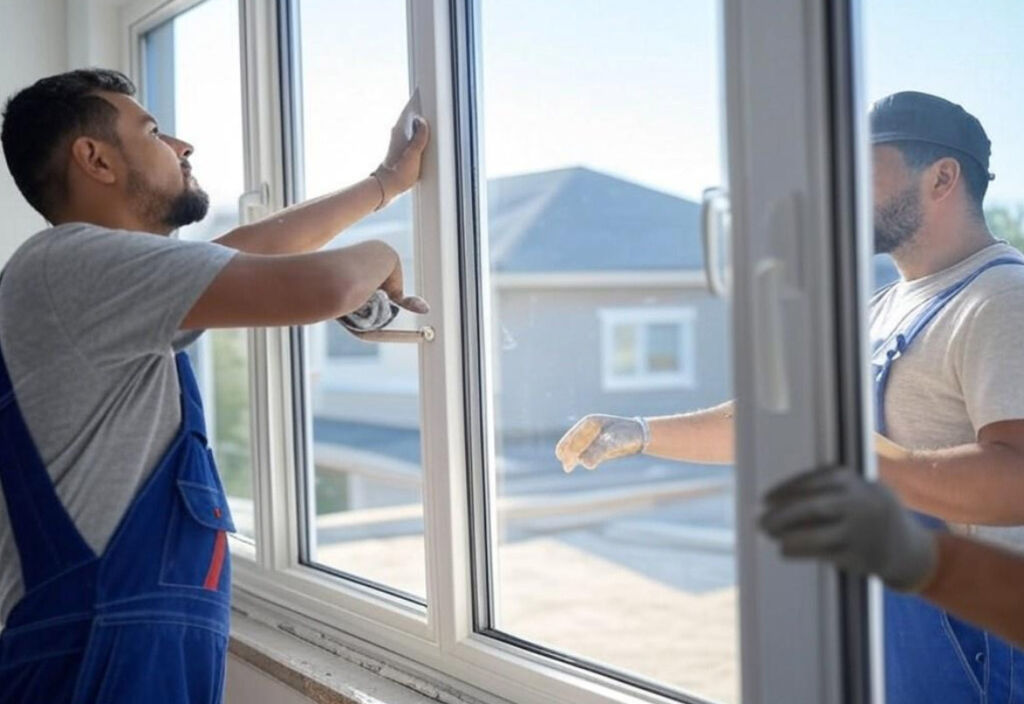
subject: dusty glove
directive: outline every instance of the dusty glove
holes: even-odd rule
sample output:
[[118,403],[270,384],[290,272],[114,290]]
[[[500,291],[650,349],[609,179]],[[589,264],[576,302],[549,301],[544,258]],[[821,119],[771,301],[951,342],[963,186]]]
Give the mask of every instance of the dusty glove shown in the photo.
[[603,461],[640,453],[644,450],[649,440],[649,432],[646,422],[641,418],[631,418],[608,415],[592,414],[586,416],[576,423],[558,442],[555,452],[562,465],[565,472],[571,472],[578,463],[589,469],[594,469]]
[[848,470],[819,470],[800,475],[777,486],[764,497],[765,510],[760,519],[761,528],[780,544],[783,556],[797,558],[815,558],[830,561],[841,569],[856,573],[877,575],[891,588],[904,591],[914,591],[924,588],[938,562],[935,535],[905,509],[890,490],[878,483],[868,481]]

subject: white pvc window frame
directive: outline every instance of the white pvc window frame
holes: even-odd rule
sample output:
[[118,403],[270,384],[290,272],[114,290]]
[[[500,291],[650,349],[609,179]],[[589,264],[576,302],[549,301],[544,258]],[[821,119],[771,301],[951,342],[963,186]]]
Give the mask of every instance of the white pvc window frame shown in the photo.
[[[696,348],[695,333],[697,317],[696,308],[691,307],[622,307],[600,309],[598,313],[601,329],[601,354],[602,388],[607,391],[638,391],[682,389],[693,389],[696,383]],[[650,355],[650,328],[655,325],[667,325],[674,327],[676,340],[675,371],[658,371],[649,369]],[[616,328],[632,328],[633,333],[635,372],[626,374],[616,370]]]
[[[843,336],[857,341],[857,323],[839,331],[832,318],[841,303],[856,312],[857,301],[836,300],[835,286],[856,292],[856,276],[845,274],[833,282],[830,207],[839,200],[830,177],[837,127],[828,111],[834,89],[849,95],[857,92],[827,71],[829,51],[851,51],[829,43],[849,35],[844,1],[829,10],[806,0],[723,0],[729,148],[734,229],[736,384],[741,389],[738,498],[744,702],[812,701],[830,704],[854,700],[867,680],[865,662],[850,651],[862,647],[866,616],[845,606],[862,585],[821,568],[784,565],[753,529],[758,493],[782,474],[815,465],[867,464],[865,398],[840,379],[858,364],[834,353]],[[472,554],[478,549],[471,510],[465,406],[469,385],[464,366],[463,301],[467,272],[457,233],[467,200],[458,168],[469,127],[454,101],[466,78],[455,66],[454,36],[470,0],[408,0],[411,83],[420,87],[433,138],[414,197],[417,282],[434,309],[425,320],[438,334],[420,353],[426,548],[426,606],[300,564],[300,463],[311,454],[306,438],[296,437],[297,419],[309,394],[308,382],[296,376],[289,329],[251,330],[250,349],[256,545],[233,540],[235,606],[289,625],[293,631],[350,642],[410,671],[512,701],[574,704],[667,703],[678,699],[477,632],[480,586]],[[283,157],[295,126],[281,105],[289,89],[280,51],[293,29],[282,23],[279,0],[240,0],[247,187],[260,196],[243,213],[250,219],[287,206],[288,181],[297,169]],[[748,285],[763,260],[796,256],[803,290],[816,295],[796,308],[805,331],[794,335],[781,358],[755,337],[756,291]],[[141,84],[141,36],[149,29],[203,0],[138,0],[121,8],[124,70]],[[778,212],[780,200],[796,204],[778,217],[799,220],[800,244],[773,242],[760,213]],[[777,634],[785,632],[792,647],[777,648]],[[857,271],[854,260],[841,260],[849,272]],[[779,377],[778,360],[789,373]]]

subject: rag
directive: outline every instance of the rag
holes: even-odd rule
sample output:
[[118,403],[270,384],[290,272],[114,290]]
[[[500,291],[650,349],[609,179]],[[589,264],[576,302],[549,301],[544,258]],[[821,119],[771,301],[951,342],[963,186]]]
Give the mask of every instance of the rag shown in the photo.
[[363,306],[351,313],[337,319],[349,332],[360,333],[381,330],[392,322],[399,312],[399,308],[382,289],[378,289]]

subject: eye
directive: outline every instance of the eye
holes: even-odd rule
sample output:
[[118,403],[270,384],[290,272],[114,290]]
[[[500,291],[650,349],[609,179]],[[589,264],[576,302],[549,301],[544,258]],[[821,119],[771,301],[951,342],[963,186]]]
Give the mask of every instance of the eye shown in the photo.
[[151,131],[151,134],[155,135],[159,135],[160,133],[158,126],[154,126]]

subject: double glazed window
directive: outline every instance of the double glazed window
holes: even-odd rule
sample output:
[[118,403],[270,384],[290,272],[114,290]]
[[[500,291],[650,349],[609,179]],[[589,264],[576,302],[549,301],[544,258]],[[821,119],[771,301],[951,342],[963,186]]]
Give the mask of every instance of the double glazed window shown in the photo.
[[[267,605],[286,608],[303,626],[368,642],[509,700],[605,704],[612,701],[817,702],[865,701],[879,681],[869,666],[880,622],[869,617],[870,590],[823,567],[785,563],[754,530],[759,496],[774,481],[811,466],[842,466],[871,473],[861,316],[871,268],[880,282],[895,275],[890,262],[870,260],[870,187],[864,120],[869,101],[903,88],[935,92],[978,112],[993,138],[993,184],[987,213],[998,235],[1023,244],[1014,92],[980,87],[973,61],[1007,84],[1020,41],[997,28],[1009,5],[773,0],[593,0],[140,0],[126,27],[133,41],[132,71],[162,129],[194,144],[193,171],[211,196],[211,215],[178,236],[208,240],[242,222],[364,179],[386,153],[390,127],[416,88],[433,133],[419,186],[339,234],[327,247],[383,239],[401,254],[407,289],[431,301],[429,316],[401,315],[392,326],[401,334],[382,343],[356,339],[334,321],[289,330],[211,331],[192,347],[206,400],[212,442],[244,540],[236,543],[235,595],[252,613]],[[584,415],[663,416],[729,401],[736,400],[735,468],[634,455],[566,475],[553,453],[559,437]],[[985,40],[954,39],[962,26]]]
[[[817,389],[830,388],[843,360],[789,368],[818,346],[791,335],[781,350],[749,335],[765,321],[792,322],[748,303],[783,304],[754,269],[768,239],[747,236],[747,212],[777,195],[744,187],[762,165],[749,145],[782,138],[752,129],[768,106],[755,99],[726,108],[729,92],[755,90],[740,76],[765,60],[738,32],[768,10],[754,2],[742,20],[719,2],[614,2],[459,0],[209,0],[164,4],[131,24],[145,101],[166,129],[195,144],[194,171],[212,196],[211,218],[179,235],[205,239],[280,207],[322,196],[366,177],[386,152],[390,129],[411,92],[417,89],[433,135],[418,187],[338,234],[327,248],[380,238],[400,252],[407,288],[431,301],[429,316],[401,315],[392,326],[401,334],[383,343],[356,339],[334,320],[291,330],[215,331],[195,346],[216,448],[238,521],[253,541],[235,553],[235,595],[249,607],[282,605],[324,632],[344,632],[514,701],[803,701],[838,677],[847,632],[789,627],[802,644],[791,653],[771,648],[764,636],[811,605],[837,620],[864,621],[856,595],[841,599],[831,572],[786,567],[752,534],[755,495],[783,469],[839,459],[809,436],[832,433],[857,405],[844,398],[809,413]],[[565,475],[553,452],[559,437],[586,413],[661,416],[730,400],[747,426],[734,449],[745,470],[636,455]],[[844,300],[832,277],[808,264],[839,256],[821,235],[797,253],[822,295],[804,307],[799,323],[834,338],[831,302]],[[797,166],[766,181],[804,193],[809,215],[819,213],[827,196],[799,168],[826,158],[807,146],[779,162]],[[733,254],[731,291],[709,290],[707,248]],[[826,88],[777,78],[777,98],[823,105]],[[704,190],[733,186],[733,234]],[[794,0],[780,32],[806,42],[802,5]],[[802,675],[783,682],[772,677],[779,666]]]

